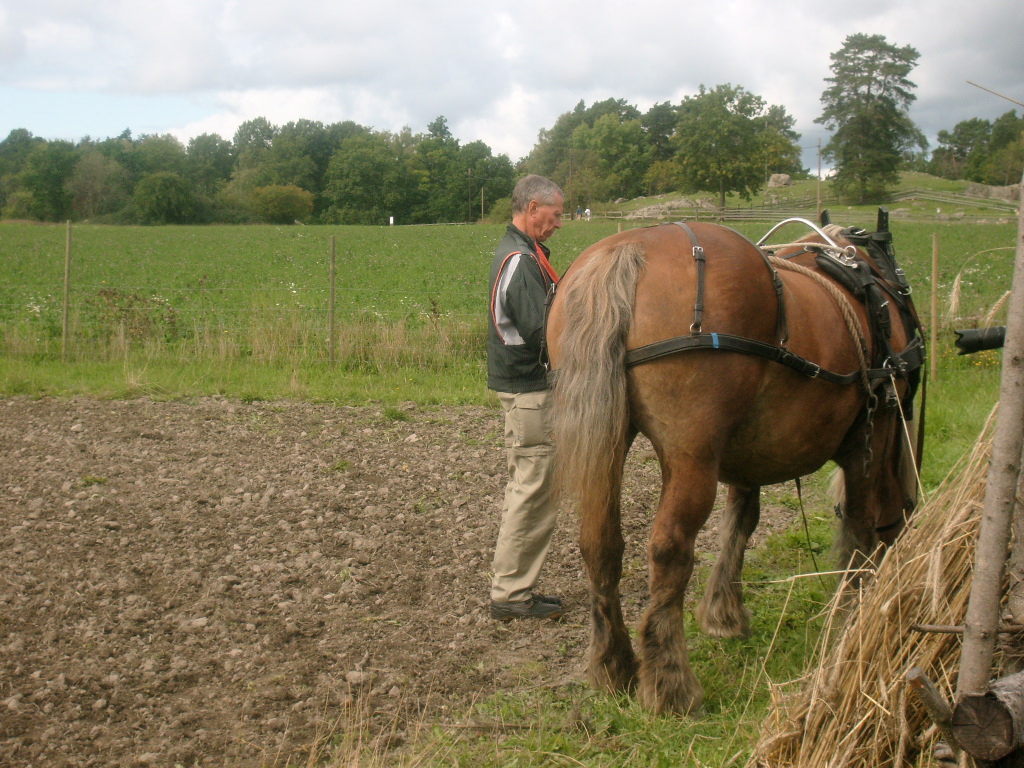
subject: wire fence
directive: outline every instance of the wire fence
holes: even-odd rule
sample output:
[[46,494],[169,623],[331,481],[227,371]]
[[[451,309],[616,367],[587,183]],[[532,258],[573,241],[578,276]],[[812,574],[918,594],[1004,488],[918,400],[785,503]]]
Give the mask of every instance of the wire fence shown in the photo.
[[188,360],[226,361],[246,358],[271,363],[319,362],[369,368],[408,365],[437,369],[485,354],[486,322],[482,310],[455,306],[436,290],[389,287],[381,283],[337,283],[333,237],[330,272],[317,284],[284,281],[270,287],[219,280],[216,285],[97,281],[94,274],[83,274],[76,281],[69,247],[62,285],[44,282],[6,283],[0,290],[0,337],[5,355],[15,358],[59,358],[63,360],[109,360],[140,354]]
[[[250,359],[270,363],[325,363],[373,370],[408,365],[440,370],[485,358],[487,268],[502,227],[338,229],[346,249],[337,254],[332,231],[279,228],[121,228],[79,227],[74,261],[70,237],[62,260],[57,227],[3,228],[0,234],[0,353],[14,359],[113,360],[139,355],[167,357],[184,362]],[[1007,281],[995,248],[986,248],[974,229],[947,230],[948,252],[978,253],[959,266],[954,287],[960,310],[941,314],[962,319],[965,326],[997,322],[1001,291],[991,289]],[[617,221],[571,224],[559,233],[557,252],[563,270],[584,248],[623,225]],[[917,254],[917,275],[932,273],[931,285],[937,286],[940,278]],[[900,242],[900,256],[924,249],[920,243]],[[748,233],[759,224],[738,223]],[[1002,243],[993,233],[991,246]]]

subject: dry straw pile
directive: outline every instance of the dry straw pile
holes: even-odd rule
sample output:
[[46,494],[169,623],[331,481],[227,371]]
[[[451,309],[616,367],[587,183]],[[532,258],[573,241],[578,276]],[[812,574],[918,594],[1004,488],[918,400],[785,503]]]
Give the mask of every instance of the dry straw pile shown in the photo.
[[748,768],[900,768],[920,758],[920,765],[931,765],[931,750],[937,735],[924,710],[909,690],[905,675],[914,666],[921,667],[947,699],[952,702],[960,656],[960,635],[924,633],[912,629],[913,624],[962,625],[968,601],[978,525],[985,492],[993,420],[991,416],[971,455],[961,461],[927,503],[918,511],[912,524],[884,558],[875,577],[867,583],[854,606],[842,605],[838,597],[832,602],[816,656],[802,680],[775,688],[773,712],[766,723]]

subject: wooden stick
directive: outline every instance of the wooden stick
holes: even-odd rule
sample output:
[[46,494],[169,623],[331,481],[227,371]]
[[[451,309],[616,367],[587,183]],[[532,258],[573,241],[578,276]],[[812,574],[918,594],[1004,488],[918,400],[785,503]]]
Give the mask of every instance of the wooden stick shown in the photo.
[[70,291],[71,269],[71,252],[72,230],[71,223],[69,219],[66,223],[66,239],[64,273],[63,296],[61,362],[66,364],[68,352],[70,331]]
[[[965,628],[961,625],[944,625],[922,624],[912,624],[910,627],[911,630],[923,633],[948,634],[963,634]],[[1024,624],[1009,624],[998,627],[996,631],[1001,634],[1014,634],[1024,632]]]
[[[1024,204],[1018,214],[1017,244],[1011,298],[1008,307],[997,422],[994,430],[990,464],[975,557],[969,601],[964,621],[965,629],[961,652],[956,698],[984,694],[991,675],[1002,594],[1002,585],[1009,548],[1016,489],[1020,478],[1020,461],[1024,444]],[[1024,191],[1024,176],[1020,188]]]
[[945,741],[954,754],[959,755],[961,749],[953,733],[952,727],[953,713],[948,703],[944,697],[921,669],[915,666],[907,674],[908,681],[914,694],[923,705]]
[[930,305],[931,311],[930,326],[930,376],[933,382],[937,381],[937,361],[939,357],[937,336],[939,323],[938,312],[939,253],[938,236],[936,231],[932,233],[932,251],[931,300]]
[[328,326],[329,362],[332,367],[337,360],[335,356],[336,346],[336,237],[332,233],[330,241],[329,295]]

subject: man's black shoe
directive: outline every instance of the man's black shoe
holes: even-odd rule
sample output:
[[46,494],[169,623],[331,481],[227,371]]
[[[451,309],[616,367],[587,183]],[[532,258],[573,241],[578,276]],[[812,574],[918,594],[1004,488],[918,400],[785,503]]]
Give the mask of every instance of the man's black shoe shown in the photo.
[[562,616],[563,610],[560,604],[541,601],[536,595],[526,601],[508,602],[491,602],[490,611],[492,618],[503,622],[521,618],[557,619]]
[[560,597],[551,595],[546,595],[535,592],[532,593],[532,598],[536,601],[558,605],[560,608],[563,604]]

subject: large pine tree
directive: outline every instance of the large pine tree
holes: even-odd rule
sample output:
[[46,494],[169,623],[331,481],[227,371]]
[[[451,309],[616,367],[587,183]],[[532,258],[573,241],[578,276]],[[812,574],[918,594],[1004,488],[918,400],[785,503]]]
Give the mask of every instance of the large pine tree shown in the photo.
[[847,37],[842,48],[831,54],[831,77],[825,78],[829,86],[822,95],[823,114],[815,120],[832,131],[833,135],[823,150],[824,157],[834,162],[836,187],[854,202],[873,202],[890,186],[897,182],[900,164],[908,152],[916,146],[923,150],[927,145],[925,138],[909,117],[908,107],[916,98],[912,90],[917,86],[907,78],[920,56],[912,46],[897,47],[880,35],[853,34]]

